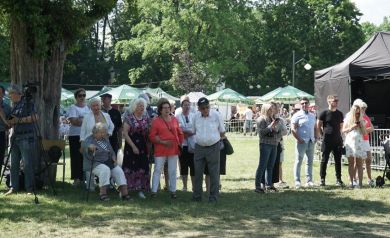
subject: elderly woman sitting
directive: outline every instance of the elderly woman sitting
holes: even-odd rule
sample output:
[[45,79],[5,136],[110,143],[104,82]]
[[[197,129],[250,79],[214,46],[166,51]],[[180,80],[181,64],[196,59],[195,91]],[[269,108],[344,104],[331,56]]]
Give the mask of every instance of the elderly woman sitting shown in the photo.
[[131,199],[128,193],[126,179],[123,171],[120,167],[116,165],[116,156],[109,142],[107,134],[107,125],[103,123],[99,122],[94,125],[92,129],[92,135],[89,136],[83,141],[82,146],[83,154],[84,158],[83,163],[83,167],[85,171],[91,171],[92,166],[92,173],[99,177],[100,197],[100,201],[108,201],[109,199],[107,195],[107,188],[110,184],[110,177],[112,177],[117,185],[118,185],[121,196],[121,199],[130,201]]

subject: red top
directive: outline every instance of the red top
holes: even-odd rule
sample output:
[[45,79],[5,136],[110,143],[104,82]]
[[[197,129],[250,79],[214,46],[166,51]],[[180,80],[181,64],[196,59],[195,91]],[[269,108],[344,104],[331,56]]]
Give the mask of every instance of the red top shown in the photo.
[[[363,118],[365,121],[366,122],[365,125],[366,128],[371,127],[372,127],[372,124],[370,118],[366,115],[364,115]],[[368,139],[369,141],[369,137],[368,133],[363,135],[363,140],[367,141]]]
[[[184,139],[183,133],[176,118],[171,116],[171,121],[167,122],[160,117],[156,117],[152,122],[150,133],[150,139],[154,145],[154,156],[159,157],[177,155],[179,154],[179,145],[181,145]],[[156,136],[158,136],[160,140],[168,140],[173,142],[172,146],[168,147],[162,144],[156,143]]]

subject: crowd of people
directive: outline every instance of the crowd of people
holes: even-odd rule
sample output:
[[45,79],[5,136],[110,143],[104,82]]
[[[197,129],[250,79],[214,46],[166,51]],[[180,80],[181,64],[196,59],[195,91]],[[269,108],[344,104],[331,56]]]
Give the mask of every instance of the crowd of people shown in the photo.
[[[319,186],[326,186],[326,172],[329,159],[331,153],[333,154],[335,166],[336,182],[336,186],[346,186],[342,180],[341,167],[341,157],[344,152],[348,160],[349,188],[361,188],[363,185],[363,163],[365,160],[368,180],[368,184],[371,186],[375,183],[371,176],[371,158],[369,140],[369,134],[374,130],[369,117],[364,113],[368,105],[360,99],[355,100],[349,112],[344,117],[342,112],[337,109],[338,99],[337,95],[330,95],[327,97],[328,109],[321,112],[317,115],[310,110],[309,105],[309,100],[305,98],[300,99],[300,110],[294,113],[290,119],[292,136],[296,139],[294,170],[294,184],[296,189],[300,189],[302,185],[301,178],[301,169],[304,158],[306,158],[305,179],[305,187],[312,187],[316,186],[313,176],[313,161],[316,142],[321,142],[320,182]],[[286,184],[283,180],[282,170],[283,154],[283,136],[286,135],[286,122],[280,114],[279,104],[275,103],[267,103],[262,106],[257,124],[260,140],[260,154],[259,165],[256,172],[255,191],[262,194],[266,191],[275,191],[278,189],[273,184],[277,182],[281,187],[285,188]]]
[[[159,99],[156,112],[151,106],[151,95],[141,94],[138,99],[132,100],[127,110],[123,114],[111,106],[112,95],[105,93],[99,98],[90,99],[88,107],[86,103],[86,91],[80,88],[74,92],[76,103],[69,108],[66,119],[70,124],[68,131],[71,169],[71,177],[74,186],[86,186],[90,189],[96,175],[100,189],[99,198],[103,201],[109,200],[107,188],[111,186],[111,179],[116,184],[123,200],[132,200],[129,192],[136,192],[141,199],[145,199],[148,192],[151,198],[156,198],[160,187],[161,174],[164,173],[166,187],[172,199],[177,198],[177,168],[179,167],[183,185],[183,191],[187,191],[189,174],[192,187],[192,197],[194,201],[202,201],[204,174],[209,202],[217,202],[221,188],[220,175],[226,174],[226,155],[222,141],[226,138],[224,122],[219,112],[210,109],[210,104],[207,98],[200,98],[197,103],[197,110],[192,108],[188,97],[182,96],[180,110],[174,108],[171,102],[164,98]],[[373,183],[370,164],[371,160],[368,133],[373,132],[373,127],[365,112],[367,105],[360,99],[356,99],[346,117],[337,109],[338,98],[334,94],[327,97],[329,108],[317,115],[311,111],[308,98],[300,99],[300,108],[290,117],[289,113],[277,102],[265,103],[254,112],[249,106],[244,114],[244,133],[252,133],[252,121],[256,116],[256,132],[259,136],[260,157],[258,167],[255,174],[255,193],[273,192],[288,187],[283,178],[283,170],[284,152],[283,137],[287,135],[289,123],[291,127],[291,132],[296,141],[294,169],[294,186],[300,190],[301,186],[314,187],[313,164],[314,150],[316,142],[321,141],[320,186],[326,186],[326,172],[330,154],[333,153],[336,173],[336,185],[344,186],[341,173],[341,157],[344,151],[349,163],[348,169],[351,188],[361,188],[363,184],[363,165],[365,161],[369,184]],[[38,119],[34,108],[21,99],[22,92],[18,86],[12,85],[9,90],[11,99],[14,104],[13,109],[2,102],[0,113],[0,134],[1,140],[0,153],[4,154],[3,133],[7,128],[14,127],[14,133],[11,168],[11,188],[5,195],[10,195],[21,189],[19,183],[20,160],[23,160],[26,192],[31,193],[33,189],[34,166],[31,152],[35,141],[34,137],[33,122]],[[122,148],[124,138],[123,161],[119,167],[117,157],[118,150]],[[302,186],[301,166],[306,157],[305,182]],[[0,97],[4,92],[4,88],[0,88]],[[155,167],[152,173],[152,163]]]

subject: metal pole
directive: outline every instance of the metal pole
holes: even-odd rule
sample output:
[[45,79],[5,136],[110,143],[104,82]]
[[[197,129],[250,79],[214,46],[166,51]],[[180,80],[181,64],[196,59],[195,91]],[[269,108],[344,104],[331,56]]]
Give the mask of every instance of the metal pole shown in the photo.
[[293,50],[292,53],[293,53],[292,60],[292,85],[294,88],[295,84],[295,63],[296,65],[295,60],[295,50]]

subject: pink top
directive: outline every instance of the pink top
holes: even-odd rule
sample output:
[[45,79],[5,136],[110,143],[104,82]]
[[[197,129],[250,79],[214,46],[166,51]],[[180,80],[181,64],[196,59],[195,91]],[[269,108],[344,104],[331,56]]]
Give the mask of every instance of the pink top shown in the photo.
[[[370,118],[366,115],[364,115],[363,118],[365,121],[366,122],[365,125],[366,128],[372,127],[372,124]],[[363,135],[363,140],[368,141],[369,139],[369,137],[368,133]]]
[[[156,117],[152,122],[150,133],[150,139],[154,145],[154,156],[159,157],[175,155],[179,155],[179,146],[184,141],[184,136],[182,131],[176,118],[171,116],[171,121],[167,122],[160,117]],[[156,143],[156,136],[158,136],[160,140],[168,140],[173,142],[172,146],[168,147],[162,144]]]

